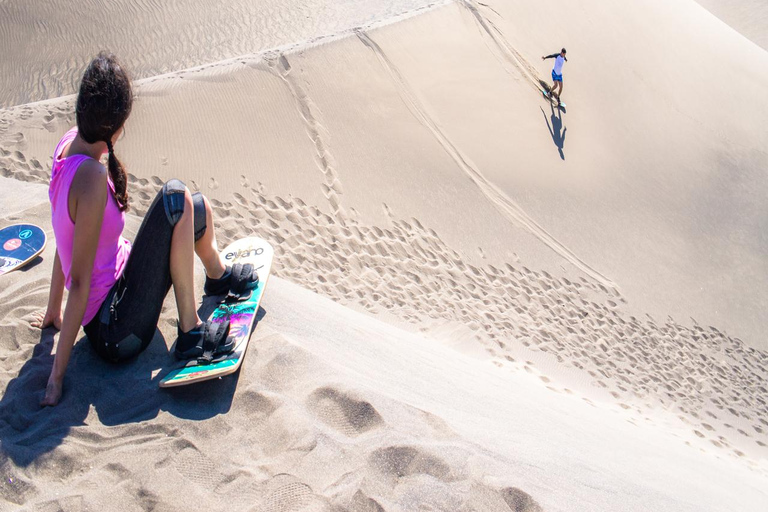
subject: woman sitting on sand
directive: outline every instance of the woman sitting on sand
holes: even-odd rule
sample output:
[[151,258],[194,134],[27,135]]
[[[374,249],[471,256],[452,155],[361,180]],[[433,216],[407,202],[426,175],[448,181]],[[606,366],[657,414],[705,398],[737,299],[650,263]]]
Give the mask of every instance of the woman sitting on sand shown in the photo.
[[[217,330],[218,324],[203,324],[197,313],[194,292],[194,253],[201,259],[206,271],[205,292],[210,295],[253,287],[257,278],[251,267],[226,268],[218,253],[210,205],[200,193],[192,194],[180,180],[171,180],[164,185],[147,212],[133,245],[122,236],[128,202],[126,173],[114,154],[114,146],[124,129],[124,124],[131,111],[133,97],[129,78],[114,56],[103,52],[90,63],[82,79],[76,106],[77,126],[66,133],[55,149],[49,191],[56,248],[48,305],[45,314],[39,313],[32,325],[42,328],[52,326],[61,331],[51,372],[42,405],[57,405],[62,393],[64,375],[81,323],[95,351],[107,360],[115,362],[132,358],[145,349],[153,338],[165,296],[173,283],[179,318],[175,354],[181,358],[208,357],[232,351],[227,324]],[[70,290],[62,318],[63,288]],[[108,152],[108,170],[99,160]]]

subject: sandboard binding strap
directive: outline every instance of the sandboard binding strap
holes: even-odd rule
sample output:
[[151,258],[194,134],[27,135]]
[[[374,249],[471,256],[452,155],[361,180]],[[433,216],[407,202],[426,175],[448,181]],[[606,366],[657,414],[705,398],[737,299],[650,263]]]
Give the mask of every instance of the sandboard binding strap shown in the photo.
[[[186,333],[179,331],[176,347],[175,354],[178,359],[197,359],[198,363],[203,364],[207,364],[211,362],[213,358],[230,352],[234,349],[234,340],[229,338],[230,326],[229,320],[226,320],[218,322],[208,321],[201,326]],[[184,345],[191,345],[192,342],[196,343],[185,350],[181,348]]]
[[236,263],[232,266],[231,273],[231,281],[228,293],[224,302],[242,302],[250,299],[254,290],[258,285],[259,280],[258,275],[254,268],[253,264],[249,263],[242,264]]

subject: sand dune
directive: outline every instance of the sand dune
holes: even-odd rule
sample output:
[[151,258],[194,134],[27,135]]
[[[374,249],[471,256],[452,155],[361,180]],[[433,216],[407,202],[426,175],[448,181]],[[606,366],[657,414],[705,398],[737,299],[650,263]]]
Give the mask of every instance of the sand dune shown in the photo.
[[0,44],[4,50],[0,56],[0,67],[3,71],[0,81],[0,106],[6,107],[75,93],[82,71],[93,56],[94,48],[108,49],[120,55],[136,80],[279,47],[322,42],[352,28],[412,14],[436,2],[416,0],[337,2],[322,0],[306,2],[255,3],[244,0],[231,1],[223,5],[198,0],[183,3],[171,2],[122,0],[114,1],[92,0],[74,7],[68,4],[6,0],[0,4]]
[[697,2],[740,33],[764,49],[768,51],[768,5],[758,0],[697,0]]
[[[83,509],[112,506],[127,510],[153,508],[174,509],[201,507],[234,510],[411,510],[427,506],[440,510],[574,510],[639,510],[756,510],[765,469],[728,452],[673,423],[673,416],[660,411],[635,413],[563,388],[529,367],[533,373],[466,357],[435,340],[413,334],[371,319],[278,277],[271,280],[265,316],[256,331],[246,363],[237,377],[209,383],[203,392],[193,387],[160,392],[156,385],[170,361],[167,346],[173,338],[172,305],[150,350],[131,365],[115,366],[102,362],[82,339],[77,346],[68,383],[72,391],[58,408],[40,410],[36,404],[51,360],[52,332],[36,335],[19,319],[45,302],[50,257],[32,270],[39,278],[11,273],[8,290],[28,289],[19,303],[2,296],[0,314],[15,347],[4,346],[6,390],[2,399],[3,497],[9,507]],[[702,428],[711,439],[727,431]],[[45,215],[45,203],[25,213]]]
[[[343,4],[255,8],[242,1],[223,10],[125,2],[90,7],[109,21],[77,32],[79,13],[50,14],[52,6],[0,3],[0,36],[12,51],[1,57],[0,140],[0,226],[22,220],[40,224],[51,234],[46,192],[53,146],[73,122],[73,86],[97,41],[121,48],[137,79],[135,107],[117,151],[130,171],[131,236],[162,182],[176,176],[212,198],[220,244],[254,233],[271,241],[277,250],[273,275],[247,360],[237,377],[167,392],[156,386],[173,363],[169,351],[175,335],[175,305],[169,296],[154,344],[136,361],[119,367],[101,362],[82,339],[73,354],[64,403],[52,410],[37,407],[57,337],[28,326],[29,315],[46,304],[54,243],[35,266],[2,277],[0,288],[0,459],[3,507],[42,510],[122,509],[347,510],[351,511],[760,510],[766,500],[768,405],[765,317],[768,247],[765,242],[766,86],[766,53],[693,2],[652,0],[628,5],[558,2],[551,8],[517,0],[506,2]],[[567,45],[565,113],[556,112],[538,91],[551,66],[538,58]],[[692,49],[707,55],[690,66]]]

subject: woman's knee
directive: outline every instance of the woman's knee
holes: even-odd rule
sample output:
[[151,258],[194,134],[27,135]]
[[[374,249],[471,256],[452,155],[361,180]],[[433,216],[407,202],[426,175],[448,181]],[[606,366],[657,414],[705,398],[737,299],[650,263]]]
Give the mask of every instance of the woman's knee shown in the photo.
[[212,219],[211,207],[206,197],[199,192],[191,195],[194,218],[194,240],[196,241],[200,240],[206,232],[210,219]]
[[192,201],[190,192],[183,182],[177,179],[172,179],[165,183],[161,192],[162,194],[164,207],[167,218],[171,226],[175,226],[187,211],[192,211]]
[[210,205],[206,198],[199,192],[192,194],[182,181],[176,179],[172,179],[165,183],[162,190],[164,206],[169,223],[174,226],[185,216],[192,216],[194,225],[194,238],[197,242],[205,233],[209,223],[208,219],[212,218]]

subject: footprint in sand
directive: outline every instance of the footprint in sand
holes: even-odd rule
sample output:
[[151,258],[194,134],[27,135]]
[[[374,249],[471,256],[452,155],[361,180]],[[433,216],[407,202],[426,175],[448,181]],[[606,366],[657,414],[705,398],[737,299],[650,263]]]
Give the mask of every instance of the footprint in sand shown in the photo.
[[323,387],[312,393],[306,402],[308,406],[323,422],[347,436],[354,437],[383,425],[383,420],[377,411],[369,402],[357,399],[348,394],[330,387]]
[[543,512],[543,508],[527,493],[518,488],[512,487],[507,487],[498,491],[498,495],[503,499],[509,509],[515,512]]
[[397,478],[402,478],[410,475],[425,474],[443,481],[452,481],[451,467],[441,459],[415,447],[405,446],[391,446],[374,451],[369,458],[369,464],[381,473]]
[[7,462],[3,468],[3,477],[0,481],[0,494],[4,500],[17,505],[23,505],[34,495],[38,492],[37,487],[33,484],[20,477],[10,468]]
[[509,487],[498,489],[474,482],[470,490],[468,505],[471,510],[495,511],[534,512],[542,512],[543,510],[539,504],[528,494],[517,488]]
[[280,407],[280,403],[277,401],[268,397],[257,390],[253,385],[241,393],[237,401],[239,407],[245,411],[246,416],[252,421],[269,417],[275,411]]
[[278,474],[264,484],[263,497],[260,504],[252,510],[262,512],[297,512],[307,510],[320,510],[320,507],[312,507],[312,505],[317,505],[320,500],[315,495],[309,486],[301,482],[294,476],[287,474]]
[[187,447],[178,452],[174,458],[174,466],[177,471],[190,480],[203,486],[208,489],[213,489],[217,484],[223,480],[223,476],[218,472],[215,464],[211,459],[193,447]]
[[353,497],[351,503],[351,510],[358,512],[385,512],[385,509],[375,500],[367,496],[360,490],[358,490]]

